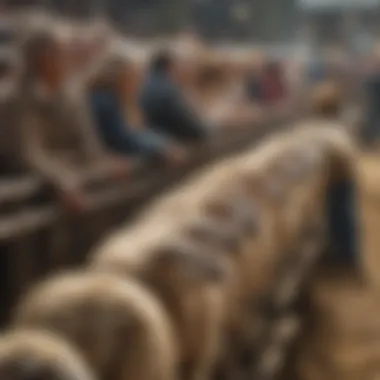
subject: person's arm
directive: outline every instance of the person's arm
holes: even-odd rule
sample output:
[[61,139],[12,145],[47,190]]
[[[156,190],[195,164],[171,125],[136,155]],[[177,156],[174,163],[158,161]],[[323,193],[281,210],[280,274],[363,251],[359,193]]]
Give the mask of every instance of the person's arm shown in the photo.
[[93,105],[95,113],[95,117],[102,131],[104,136],[115,148],[119,153],[128,154],[137,154],[142,156],[155,157],[159,158],[172,165],[182,165],[187,159],[187,155],[183,148],[174,143],[165,137],[160,135],[149,129],[129,129],[125,122],[124,114],[118,104],[110,97],[104,96],[96,97]]
[[146,155],[154,154],[162,148],[163,142],[148,132],[134,131],[129,129],[124,119],[124,115],[116,102],[105,94],[98,94],[92,100],[93,104],[92,105],[95,120],[100,130],[103,137],[107,142],[110,148],[114,149],[114,151],[127,155],[139,154]]
[[91,117],[91,112],[85,99],[84,94],[80,94],[68,94],[71,106],[66,110],[71,115],[67,115],[68,122],[72,123],[80,130],[83,143],[83,147],[86,155],[96,161],[102,160],[107,154],[107,150],[95,128],[94,122]]
[[44,149],[39,129],[39,121],[32,115],[28,115],[28,117],[22,121],[22,136],[23,142],[22,146],[24,158],[29,166],[44,178],[47,182],[53,186],[58,195],[59,199],[67,210],[76,212],[84,210],[85,205],[85,197],[82,188],[83,184],[78,174],[65,165],[55,156]]
[[205,138],[212,132],[212,128],[207,125],[201,121],[193,109],[186,102],[184,98],[180,92],[173,89],[168,89],[166,93],[166,98],[164,100],[169,108],[167,112],[170,112],[171,116],[178,124],[178,128],[181,128],[182,132],[189,138],[196,140],[200,140]]
[[29,115],[23,121],[22,131],[23,135],[23,150],[27,163],[43,177],[53,185],[57,189],[63,189],[77,187],[80,183],[78,176],[58,159],[52,154],[46,151],[43,146],[41,133],[39,129],[39,120],[33,115]]

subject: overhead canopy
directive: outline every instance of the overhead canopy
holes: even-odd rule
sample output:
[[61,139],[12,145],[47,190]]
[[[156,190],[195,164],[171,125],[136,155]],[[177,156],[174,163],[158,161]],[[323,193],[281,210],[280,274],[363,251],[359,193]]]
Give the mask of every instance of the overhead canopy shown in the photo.
[[341,10],[348,9],[369,9],[374,8],[380,6],[380,0],[298,0],[301,8],[308,10],[324,10],[337,9]]

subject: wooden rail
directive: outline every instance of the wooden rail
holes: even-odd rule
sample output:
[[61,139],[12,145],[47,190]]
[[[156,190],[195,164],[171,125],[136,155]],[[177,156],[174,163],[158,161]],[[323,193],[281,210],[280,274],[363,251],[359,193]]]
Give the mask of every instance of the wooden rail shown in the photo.
[[[0,213],[0,266],[2,271],[0,275],[1,287],[5,290],[0,298],[0,305],[3,312],[3,320],[7,319],[10,307],[24,290],[41,277],[52,271],[74,266],[86,260],[87,253],[108,231],[121,222],[130,221],[139,209],[149,200],[166,190],[186,176],[205,165],[221,158],[251,147],[265,136],[281,128],[289,121],[295,119],[293,115],[278,115],[271,113],[268,120],[260,125],[241,127],[237,130],[231,129],[208,143],[195,147],[193,157],[185,167],[175,169],[165,168],[137,171],[133,177],[120,184],[89,194],[86,212],[79,215],[68,215],[54,202],[52,196],[42,203],[36,204],[24,202],[37,194],[44,185],[34,178],[28,178],[8,184],[0,184],[0,205],[17,198],[17,205],[8,213]],[[17,183],[22,185],[16,191]]]

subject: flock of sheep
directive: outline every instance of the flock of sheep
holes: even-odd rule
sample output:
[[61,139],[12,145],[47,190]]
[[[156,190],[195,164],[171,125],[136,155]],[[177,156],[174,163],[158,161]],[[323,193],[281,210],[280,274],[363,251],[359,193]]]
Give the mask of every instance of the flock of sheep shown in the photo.
[[261,326],[260,306],[270,296],[277,280],[277,271],[280,265],[297,253],[297,247],[303,234],[315,231],[323,227],[325,191],[331,179],[351,169],[355,151],[349,135],[340,124],[318,119],[297,125],[262,142],[259,147],[208,167],[153,203],[140,214],[133,226],[121,227],[93,251],[86,268],[65,274],[57,274],[29,290],[15,310],[9,329],[0,337],[0,379],[25,380],[128,380],[172,380],[176,379],[203,380],[211,379],[217,372],[234,380],[241,369],[242,353],[254,352]]

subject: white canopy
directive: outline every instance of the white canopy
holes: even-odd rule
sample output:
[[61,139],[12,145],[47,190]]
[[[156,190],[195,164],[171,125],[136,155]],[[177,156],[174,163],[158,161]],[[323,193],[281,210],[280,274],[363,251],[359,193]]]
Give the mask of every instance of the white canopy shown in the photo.
[[314,10],[323,9],[330,9],[334,8],[341,9],[360,8],[361,9],[368,8],[372,8],[380,6],[380,0],[298,0],[301,8],[308,9],[316,9]]

